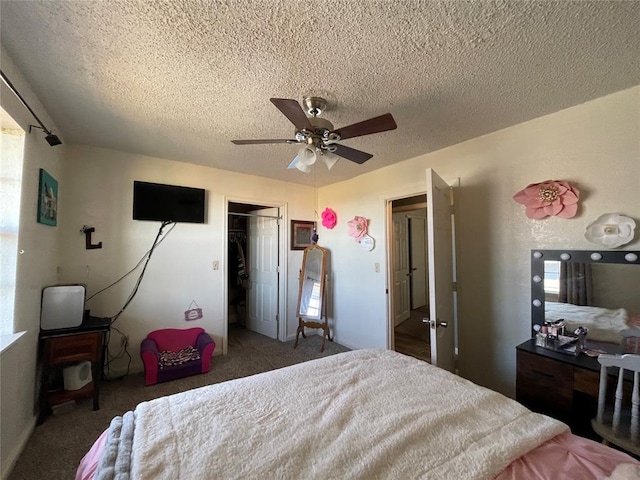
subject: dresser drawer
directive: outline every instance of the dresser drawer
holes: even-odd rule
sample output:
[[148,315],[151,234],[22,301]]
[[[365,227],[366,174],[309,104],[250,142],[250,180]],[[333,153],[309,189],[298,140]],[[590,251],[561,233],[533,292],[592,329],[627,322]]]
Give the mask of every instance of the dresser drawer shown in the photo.
[[517,358],[516,399],[532,410],[553,415],[562,415],[571,413],[572,404],[574,379],[572,366],[544,357],[526,352],[517,351]]
[[102,333],[90,333],[70,335],[47,338],[48,361],[50,365],[77,362],[85,360],[96,361],[99,357],[99,350],[100,350]]
[[592,397],[598,398],[600,376],[598,372],[593,371],[580,368],[574,368],[574,390],[584,393]]

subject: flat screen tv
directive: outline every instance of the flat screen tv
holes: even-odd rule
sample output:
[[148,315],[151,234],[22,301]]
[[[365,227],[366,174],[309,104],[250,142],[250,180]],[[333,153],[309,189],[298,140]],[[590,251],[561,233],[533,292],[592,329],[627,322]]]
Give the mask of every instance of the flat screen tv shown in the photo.
[[205,189],[161,184],[138,181],[134,181],[133,188],[133,220],[140,220],[182,222],[191,223],[205,223]]

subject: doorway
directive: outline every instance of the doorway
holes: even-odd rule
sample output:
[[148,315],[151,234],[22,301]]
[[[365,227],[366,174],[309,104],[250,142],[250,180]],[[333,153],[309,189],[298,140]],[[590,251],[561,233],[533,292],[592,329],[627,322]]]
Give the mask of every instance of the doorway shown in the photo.
[[234,336],[247,329],[274,339],[279,339],[286,333],[280,331],[279,324],[281,304],[282,280],[280,275],[282,226],[281,208],[268,205],[260,205],[228,201],[226,280],[227,341],[233,343]]
[[429,313],[428,261],[426,254],[427,222],[427,212],[426,193],[391,201],[392,228],[390,229],[392,254],[390,255],[391,263],[389,270],[393,272],[393,286],[391,290],[391,299],[393,316],[392,343],[394,350],[429,362],[431,361],[429,325],[422,321]]

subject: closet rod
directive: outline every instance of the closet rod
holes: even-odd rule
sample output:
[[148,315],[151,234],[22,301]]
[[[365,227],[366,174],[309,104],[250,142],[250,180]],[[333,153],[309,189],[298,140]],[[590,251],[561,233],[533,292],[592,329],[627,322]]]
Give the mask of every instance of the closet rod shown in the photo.
[[229,212],[229,215],[239,216],[254,217],[273,218],[274,218],[279,220],[283,218],[280,216],[273,216],[265,215],[253,214],[241,213],[237,213]]

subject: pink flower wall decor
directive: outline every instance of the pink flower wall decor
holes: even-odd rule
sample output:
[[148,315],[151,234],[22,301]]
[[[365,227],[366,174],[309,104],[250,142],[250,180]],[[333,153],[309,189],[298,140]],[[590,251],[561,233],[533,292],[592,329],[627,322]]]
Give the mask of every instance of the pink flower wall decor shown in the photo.
[[572,218],[576,215],[578,206],[579,191],[567,182],[554,180],[547,180],[539,183],[530,184],[522,190],[516,193],[513,197],[516,202],[525,206],[527,217],[533,219],[541,219],[551,216],[556,216],[567,219]]
[[329,208],[325,208],[325,210],[321,213],[322,223],[323,226],[328,229],[333,229],[337,223],[337,216],[336,212]]
[[359,216],[355,216],[354,219],[347,222],[349,227],[348,235],[355,238],[356,242],[360,242],[361,238],[367,233],[367,225],[368,221],[366,218]]

